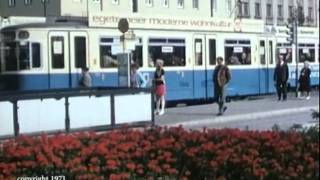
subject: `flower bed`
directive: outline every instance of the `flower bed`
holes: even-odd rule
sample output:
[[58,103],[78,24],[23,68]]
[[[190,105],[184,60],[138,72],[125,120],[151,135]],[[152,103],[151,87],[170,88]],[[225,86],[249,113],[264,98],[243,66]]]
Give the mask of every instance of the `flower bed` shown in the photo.
[[18,177],[31,177],[44,175],[48,176],[55,175],[62,175],[69,179],[160,179],[189,179],[193,180],[210,179],[268,179],[272,180],[277,179],[318,179],[319,147],[319,132],[312,130],[305,132],[280,132],[268,131],[264,132],[252,131],[242,131],[234,129],[194,131],[187,131],[180,127],[175,128],[161,128],[147,129],[142,131],[136,130],[124,129],[98,134],[91,132],[85,132],[69,134],[61,134],[50,136],[43,135],[36,137],[20,136],[13,140],[0,141],[0,179],[8,179]]

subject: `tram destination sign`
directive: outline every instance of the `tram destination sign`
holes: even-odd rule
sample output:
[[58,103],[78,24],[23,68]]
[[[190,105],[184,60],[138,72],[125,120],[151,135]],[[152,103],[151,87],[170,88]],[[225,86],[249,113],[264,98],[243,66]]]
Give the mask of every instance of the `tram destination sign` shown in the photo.
[[[99,27],[118,28],[118,22],[123,18],[127,19],[129,24],[130,24],[130,28],[137,29],[153,29],[182,30],[192,30],[215,31],[224,31],[226,32],[235,31],[235,25],[239,28],[240,25],[242,32],[263,32],[263,22],[255,20],[242,20],[241,22],[235,22],[231,19],[211,18],[187,18],[181,17],[177,18],[171,17],[161,17],[163,16],[155,17],[157,16],[149,17],[145,16],[141,17],[138,16],[126,17],[114,15],[109,16],[97,13],[99,14],[91,14],[89,18],[89,27]],[[251,21],[256,21],[252,23]]]

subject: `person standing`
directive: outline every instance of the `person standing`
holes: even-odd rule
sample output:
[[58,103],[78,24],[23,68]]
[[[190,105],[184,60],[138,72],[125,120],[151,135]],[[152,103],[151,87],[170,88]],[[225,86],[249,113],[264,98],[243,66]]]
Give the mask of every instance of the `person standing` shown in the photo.
[[[156,114],[162,115],[164,114],[165,102],[165,93],[166,89],[165,84],[165,72],[163,68],[163,60],[159,59],[157,59],[156,64],[156,70],[154,74],[155,91],[156,97]],[[161,105],[161,109],[160,111],[160,107]]]
[[299,93],[298,97],[301,98],[302,98],[301,96],[305,91],[306,93],[306,99],[309,100],[310,98],[310,88],[311,90],[310,83],[310,78],[311,70],[310,70],[308,61],[305,61],[304,63],[304,67],[302,69],[300,73],[299,80]]
[[142,74],[138,71],[138,65],[134,63],[133,63],[130,68],[130,87],[139,88],[139,87],[142,88],[146,87],[147,83],[145,79]]
[[281,99],[281,95],[283,97],[283,101],[285,101],[287,98],[287,83],[289,75],[288,67],[286,63],[287,62],[284,62],[283,56],[280,55],[274,72],[274,83],[276,87],[278,97],[278,101],[282,100]]
[[227,66],[223,64],[223,59],[222,57],[218,57],[217,59],[218,65],[215,67],[213,75],[214,93],[214,95],[215,99],[219,106],[219,111],[218,115],[223,115],[227,108],[227,106],[224,106],[225,96],[225,91],[224,93],[225,85],[230,81],[231,77],[230,72]]
[[91,87],[92,85],[92,79],[89,73],[89,69],[90,68],[84,67],[82,69],[81,77],[79,83],[80,87]]

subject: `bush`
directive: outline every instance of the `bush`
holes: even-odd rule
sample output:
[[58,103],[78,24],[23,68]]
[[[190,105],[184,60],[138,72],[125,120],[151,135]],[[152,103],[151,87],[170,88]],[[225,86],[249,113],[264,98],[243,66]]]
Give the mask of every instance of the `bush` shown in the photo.
[[319,149],[319,131],[312,129],[304,132],[260,131],[242,131],[235,129],[191,131],[186,131],[182,127],[170,128],[162,128],[158,127],[141,131],[137,130],[125,129],[98,134],[91,132],[83,132],[71,134],[61,134],[50,136],[43,135],[36,137],[20,136],[13,140],[7,140],[0,143],[0,179],[6,179],[24,176],[63,175],[68,179],[108,179],[112,180],[121,179],[201,179],[265,179],[269,180],[280,179],[318,179]]

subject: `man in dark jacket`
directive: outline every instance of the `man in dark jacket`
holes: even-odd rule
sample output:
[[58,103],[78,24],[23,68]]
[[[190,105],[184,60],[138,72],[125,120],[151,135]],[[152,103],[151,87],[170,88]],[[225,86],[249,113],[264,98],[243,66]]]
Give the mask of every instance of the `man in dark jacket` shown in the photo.
[[276,87],[278,98],[279,102],[281,99],[281,95],[283,95],[283,100],[284,102],[287,98],[287,82],[289,77],[289,73],[287,63],[283,61],[283,56],[279,56],[279,59],[274,72],[274,83]]
[[217,102],[219,106],[219,111],[218,115],[223,115],[223,114],[227,108],[228,107],[224,106],[225,95],[224,90],[225,85],[230,81],[231,77],[230,72],[227,66],[223,65],[223,59],[222,57],[218,57],[217,60],[218,64],[214,70],[213,76],[214,90],[215,99]]

